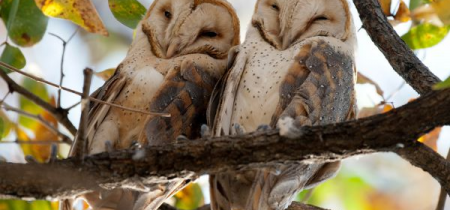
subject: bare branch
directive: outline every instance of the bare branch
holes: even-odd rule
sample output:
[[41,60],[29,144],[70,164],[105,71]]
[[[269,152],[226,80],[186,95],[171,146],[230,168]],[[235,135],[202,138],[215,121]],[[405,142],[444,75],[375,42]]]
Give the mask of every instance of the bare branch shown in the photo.
[[3,140],[1,142],[0,140],[0,144],[14,144],[31,145],[43,145],[60,144],[66,144],[66,142],[59,141],[53,140],[35,141],[16,140],[13,141]]
[[67,44],[69,43],[76,34],[78,31],[78,26],[77,28],[67,41],[66,41],[59,36],[53,33],[48,33],[51,35],[59,39],[63,43],[63,47],[61,59],[60,66],[60,80],[58,94],[57,107],[60,108],[61,108],[61,88],[63,83],[64,75],[65,77],[64,70],[64,61],[66,49]]
[[88,122],[89,108],[89,94],[93,73],[92,69],[85,69],[84,72],[84,76],[83,95],[81,101],[82,108],[82,112],[80,121],[79,128],[75,141],[74,145],[73,145],[71,150],[70,155],[77,158],[81,161],[83,160],[84,156],[86,153],[87,140],[86,139],[86,134]]
[[[37,81],[63,90],[74,94],[79,96],[83,96],[83,94],[79,92],[56,84],[30,74],[22,71],[9,65],[5,63],[0,61],[0,66],[4,67],[10,70],[18,73]],[[98,103],[105,105],[111,106],[117,108],[128,111],[138,113],[149,115],[159,116],[164,117],[170,117],[170,114],[164,113],[156,113],[144,111],[122,106],[120,105],[107,102],[91,97],[89,97],[89,100]]]
[[[449,164],[435,153],[425,156],[427,152],[418,149],[421,144],[417,142],[418,138],[436,127],[450,124],[450,88],[426,95],[400,108],[387,113],[359,120],[336,124],[323,126],[292,128],[297,137],[293,139],[280,136],[277,130],[252,133],[240,136],[226,136],[217,138],[178,142],[173,145],[149,147],[143,150],[130,150],[105,153],[86,157],[82,165],[74,158],[56,161],[51,164],[22,164],[0,163],[0,192],[6,195],[20,198],[31,197],[40,199],[52,197],[59,198],[101,188],[127,187],[179,177],[192,171],[198,174],[216,173],[228,170],[240,170],[255,167],[266,167],[279,163],[283,164],[295,161],[322,162],[335,161],[357,155],[394,151],[403,156],[403,152],[417,152],[416,157],[425,157],[417,160],[418,165],[431,174],[447,189],[450,184],[448,177],[450,170]],[[433,162],[438,163],[440,167],[431,167]]]
[[[67,128],[72,135],[74,135],[78,131],[68,118],[68,113],[67,111],[62,109],[58,109],[43,100],[37,96],[16,83],[3,71],[0,71],[0,75],[8,85],[10,93],[11,92],[16,92],[22,95],[44,109],[48,112],[60,122],[63,126]],[[10,66],[2,62],[0,62],[0,66],[4,65],[8,66]]]
[[367,32],[375,44],[385,56],[396,72],[405,79],[407,83],[411,85],[419,94],[424,94],[429,92],[432,90],[432,86],[441,80],[431,72],[416,56],[413,52],[403,41],[398,35],[388,21],[387,18],[382,11],[378,0],[353,0],[354,3],[358,11],[363,24],[363,27]]
[[2,101],[0,101],[0,104],[5,110],[15,112],[21,115],[38,121],[52,132],[60,137],[63,143],[71,145],[73,143],[72,142],[71,138],[66,135],[62,133],[56,128],[44,119],[41,116],[32,114],[16,108],[9,105]]

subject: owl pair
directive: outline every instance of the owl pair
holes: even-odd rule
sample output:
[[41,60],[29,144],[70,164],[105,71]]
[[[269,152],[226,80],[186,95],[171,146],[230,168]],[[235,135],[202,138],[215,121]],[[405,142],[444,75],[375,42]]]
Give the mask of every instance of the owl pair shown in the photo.
[[[258,0],[253,18],[244,43],[239,45],[239,21],[230,4],[223,0],[155,0],[149,10],[147,15],[137,28],[136,36],[126,58],[117,69],[115,75],[93,94],[96,98],[131,108],[170,114],[170,118],[158,116],[149,116],[99,104],[93,104],[90,112],[88,130],[88,152],[92,154],[106,151],[107,142],[111,142],[115,150],[128,148],[136,141],[143,145],[162,145],[171,143],[181,135],[194,139],[199,137],[202,125],[208,122],[212,136],[233,135],[257,130],[279,128],[281,134],[289,136],[297,126],[330,124],[351,119],[355,116],[354,84],[355,80],[354,59],[355,33],[347,0]],[[243,171],[231,171],[210,175],[212,210],[284,210],[300,190],[312,187],[333,176],[339,167],[339,163],[298,163],[275,165],[276,170],[258,169]],[[84,196],[95,209],[157,209],[161,204],[194,178],[195,174],[165,183],[148,187],[149,193],[138,193],[125,189],[92,193]]]

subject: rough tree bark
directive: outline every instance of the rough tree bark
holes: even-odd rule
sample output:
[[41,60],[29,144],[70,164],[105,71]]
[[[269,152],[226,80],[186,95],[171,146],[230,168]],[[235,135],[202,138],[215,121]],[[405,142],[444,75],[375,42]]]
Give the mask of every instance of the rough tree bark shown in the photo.
[[[26,198],[33,197],[38,199],[53,198],[59,198],[98,189],[102,187],[131,187],[135,188],[149,182],[162,181],[179,176],[189,170],[201,174],[214,173],[225,170],[235,170],[250,167],[270,166],[272,164],[294,161],[334,161],[358,155],[380,152],[397,151],[401,148],[414,148],[421,144],[416,141],[420,136],[439,126],[450,124],[450,89],[441,91],[436,91],[388,113],[354,121],[331,125],[311,127],[303,127],[292,130],[298,134],[296,138],[290,139],[280,136],[277,130],[266,132],[258,132],[240,136],[228,136],[210,139],[200,139],[192,141],[183,141],[173,145],[161,147],[151,147],[140,150],[119,151],[111,153],[104,153],[84,158],[83,165],[75,158],[56,161],[50,164],[20,164],[4,163],[0,164],[0,190],[3,194],[19,198]],[[435,153],[420,153],[422,160],[418,165],[425,161],[428,170],[441,184],[449,192],[450,190],[450,167],[444,167],[447,161]]]

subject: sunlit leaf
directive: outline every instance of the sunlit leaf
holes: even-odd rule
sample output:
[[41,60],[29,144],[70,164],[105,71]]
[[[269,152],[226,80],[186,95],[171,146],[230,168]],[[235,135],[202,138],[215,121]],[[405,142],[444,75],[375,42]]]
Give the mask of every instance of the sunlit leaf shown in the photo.
[[82,27],[86,30],[90,32],[100,34],[105,36],[109,35],[101,20],[94,6],[90,0],[35,0],[36,3],[45,15],[52,17],[61,18],[69,20]]
[[[1,61],[10,65],[18,69],[22,69],[26,64],[26,61],[24,56],[20,49],[16,47],[12,46],[8,44],[5,44],[5,47],[0,57],[0,61]],[[11,71],[8,69],[1,67],[0,68],[0,69],[6,72],[6,73],[10,73]]]
[[[34,138],[30,138],[26,135],[25,131],[22,130],[18,132],[18,136],[25,139],[19,139],[26,141],[32,141],[36,142],[41,141],[50,142],[48,141],[53,141],[57,142],[59,139],[56,133],[55,133],[50,129],[40,122],[33,119],[28,119],[27,124],[30,131],[34,133]],[[32,145],[21,145],[25,155],[31,155],[39,161],[44,162],[49,159],[51,152],[51,144],[34,144]],[[37,114],[52,127],[57,128],[57,121],[52,115],[47,112],[42,110],[42,112]],[[55,105],[55,99],[52,97],[49,103],[52,105]],[[19,119],[25,120],[25,117]]]
[[442,128],[440,127],[436,128],[434,130],[427,134],[421,137],[418,141],[425,144],[426,145],[436,151],[437,151],[437,142],[439,138],[440,134],[442,130]]
[[120,22],[130,28],[134,29],[145,14],[146,12],[146,8],[136,0],[109,0],[109,6],[115,18]]
[[401,1],[399,5],[399,7],[396,14],[394,15],[394,19],[402,23],[405,22],[409,22],[407,21],[411,20],[411,15],[410,11],[408,7],[404,1]]
[[444,81],[435,85],[434,88],[436,90],[440,90],[450,88],[450,77],[448,78]]
[[411,49],[419,49],[428,48],[433,46],[441,42],[445,37],[448,33],[449,29],[448,27],[439,27],[432,24],[426,23],[425,23],[412,28],[408,33],[401,37],[408,44]]
[[199,207],[204,205],[204,199],[203,194],[201,188],[198,184],[194,183],[192,183],[179,192],[174,196],[176,200],[175,205],[178,209],[196,209]]
[[[41,83],[39,83],[34,80],[25,77],[22,83],[22,86],[45,101],[50,103],[50,98],[46,88],[46,86]],[[31,101],[20,95],[19,100],[20,109],[29,113],[37,115],[44,113],[42,108]],[[29,117],[19,116],[19,124],[27,128],[32,130],[36,129],[38,123],[36,120],[28,118]]]
[[104,80],[104,81],[108,80],[111,76],[112,77],[115,72],[116,69],[114,68],[110,68],[112,69],[108,69],[100,72],[96,72],[95,75],[100,78]]
[[46,201],[42,200],[30,202],[26,201],[18,200],[0,200],[0,210],[56,210],[59,208],[53,208],[50,201]]
[[4,135],[5,131],[5,124],[6,124],[3,119],[4,118],[0,118],[0,141],[1,141]]
[[357,84],[370,84],[375,86],[377,93],[381,96],[385,95],[384,94],[384,93],[380,86],[375,82],[366,76],[359,72],[358,71],[357,80]]
[[1,110],[0,111],[0,142],[4,137],[8,136],[13,126],[12,122],[11,122],[6,114]]
[[450,0],[437,0],[433,2],[432,5],[435,11],[439,17],[442,22],[447,25],[450,25]]
[[412,10],[416,9],[418,7],[423,4],[423,0],[410,0],[410,4],[409,9]]
[[[26,47],[31,46],[35,44],[41,40],[46,30],[48,22],[48,18],[44,16],[37,6],[33,0],[2,0],[1,5],[0,16],[7,25],[8,23],[8,34],[12,41],[18,45]],[[16,13],[14,16],[14,6],[18,1],[18,8]]]
[[383,13],[387,16],[391,16],[391,0],[379,0]]

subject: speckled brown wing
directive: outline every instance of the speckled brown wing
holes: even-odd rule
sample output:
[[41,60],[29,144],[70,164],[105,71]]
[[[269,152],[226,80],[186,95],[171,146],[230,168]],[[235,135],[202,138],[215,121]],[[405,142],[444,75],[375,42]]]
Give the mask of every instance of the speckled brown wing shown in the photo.
[[343,51],[331,46],[327,41],[321,40],[316,40],[304,46],[295,58],[296,62],[290,70],[280,89],[280,101],[277,110],[272,119],[272,124],[275,126],[278,120],[288,116],[295,119],[302,125],[321,125],[340,122],[348,120],[354,119],[356,111],[354,86],[355,80],[354,62],[351,54],[347,54]]
[[179,135],[183,135],[190,139],[194,139],[200,137],[201,126],[206,123],[206,111],[211,94],[218,79],[202,69],[191,61],[184,61],[180,67],[170,71],[163,84],[150,104],[150,109],[152,112],[165,113],[171,114],[171,118],[155,116],[150,116],[147,120],[145,128],[145,139],[149,145],[160,145],[173,142]]

